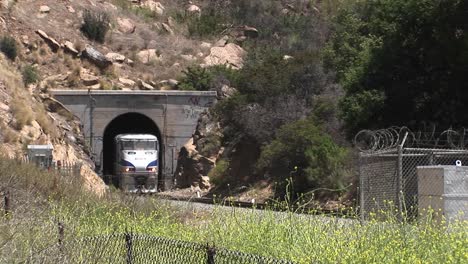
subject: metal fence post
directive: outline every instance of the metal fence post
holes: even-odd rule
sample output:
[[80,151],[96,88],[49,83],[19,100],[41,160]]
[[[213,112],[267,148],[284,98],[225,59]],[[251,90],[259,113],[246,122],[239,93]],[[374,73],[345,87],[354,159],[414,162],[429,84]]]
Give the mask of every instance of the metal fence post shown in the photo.
[[207,264],[215,264],[215,260],[216,250],[214,246],[212,247],[211,248],[208,244],[206,248],[207,260]]
[[133,240],[132,242],[133,237],[132,233],[126,233],[125,236],[127,259],[126,257],[127,262],[125,263],[130,264],[134,263],[133,262],[133,250],[132,246]]
[[7,219],[10,215],[11,214],[10,209],[10,202],[9,191],[5,191],[4,194],[4,214]]
[[64,224],[62,222],[58,222],[58,240],[59,250],[62,251],[63,249],[64,233]]
[[398,215],[397,217],[400,222],[402,219],[403,214],[402,209],[402,174],[403,170],[402,159],[402,147],[400,144],[398,147],[398,151],[397,170],[397,191],[396,195],[397,201],[397,207]]
[[359,153],[359,184],[360,202],[359,200],[360,208],[360,215],[361,223],[364,223],[365,217],[365,201],[364,186],[363,167],[363,154],[361,153]]

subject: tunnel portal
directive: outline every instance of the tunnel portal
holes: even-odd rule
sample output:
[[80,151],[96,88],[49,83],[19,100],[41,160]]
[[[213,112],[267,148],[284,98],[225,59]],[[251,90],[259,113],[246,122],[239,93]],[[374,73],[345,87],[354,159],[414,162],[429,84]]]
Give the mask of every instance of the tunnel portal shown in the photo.
[[[163,164],[162,159],[162,143],[161,134],[157,126],[151,118],[139,113],[126,113],[114,118],[105,128],[103,136],[103,148],[102,152],[103,168],[103,175],[106,176],[115,175],[113,163],[114,164],[116,157],[116,150],[114,144],[114,139],[118,134],[131,133],[139,133],[152,134],[158,138],[159,145],[158,158],[161,164]],[[161,173],[162,166],[160,164],[159,169],[159,175],[163,175]]]

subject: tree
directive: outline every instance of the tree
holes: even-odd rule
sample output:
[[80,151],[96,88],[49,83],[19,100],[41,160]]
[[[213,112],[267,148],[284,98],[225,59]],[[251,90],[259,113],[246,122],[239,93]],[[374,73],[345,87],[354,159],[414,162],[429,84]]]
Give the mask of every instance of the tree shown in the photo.
[[363,128],[374,128],[395,125],[415,126],[424,121],[447,127],[465,125],[468,121],[466,101],[468,100],[468,76],[466,72],[468,65],[468,21],[466,15],[468,8],[468,2],[460,0],[448,1],[418,0],[380,0],[376,1],[357,2],[350,8],[343,10],[337,17],[333,36],[328,46],[326,56],[331,67],[337,72],[337,77],[347,93],[341,103],[342,116],[350,135]]

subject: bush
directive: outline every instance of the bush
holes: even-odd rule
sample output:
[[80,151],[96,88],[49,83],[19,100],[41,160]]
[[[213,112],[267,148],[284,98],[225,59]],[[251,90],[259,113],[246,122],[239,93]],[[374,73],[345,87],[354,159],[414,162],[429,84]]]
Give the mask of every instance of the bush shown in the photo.
[[220,160],[216,163],[216,167],[215,167],[210,171],[208,175],[210,179],[210,183],[211,182],[216,185],[222,185],[226,180],[227,182],[228,175],[227,175],[229,168],[230,164],[228,160]]
[[[297,193],[302,193],[318,187],[320,188],[339,189],[343,187],[343,181],[345,161],[347,157],[347,151],[333,142],[332,138],[326,134],[322,128],[318,125],[315,118],[309,117],[308,119],[300,120],[282,127],[277,132],[277,136],[272,142],[262,149],[261,155],[257,163],[257,171],[269,174],[283,184],[286,177],[293,177],[294,189]],[[280,186],[279,191],[284,190],[284,186]]]
[[222,15],[221,15],[212,9],[208,10],[210,11],[204,13],[199,17],[193,17],[190,19],[188,19],[188,31],[190,36],[207,37],[215,35],[221,32],[224,28],[223,24],[225,24],[225,20]]
[[9,36],[5,36],[0,39],[0,50],[11,60],[15,60],[15,59],[17,55],[17,44],[14,38],[13,38]]
[[21,130],[25,125],[30,125],[33,119],[33,113],[29,104],[28,106],[23,100],[19,99],[15,99],[11,105],[11,109],[14,117],[16,120],[15,127],[17,130]]
[[188,67],[187,70],[182,71],[184,75],[180,81],[179,86],[181,90],[187,90],[206,91],[211,90],[215,88],[220,84],[226,82],[230,82],[230,80],[235,80],[238,76],[236,71],[228,68],[225,66],[221,65],[219,66],[214,66],[207,68],[203,68],[199,66]]
[[39,80],[39,76],[36,68],[31,65],[25,65],[27,66],[23,67],[22,74],[23,81],[26,86],[32,83],[34,83],[38,81]]
[[101,43],[103,43],[105,39],[106,34],[110,27],[110,20],[109,16],[105,13],[101,12],[98,13],[89,11],[90,10],[85,10],[83,17],[85,21],[81,27],[81,31],[90,39],[95,40]]

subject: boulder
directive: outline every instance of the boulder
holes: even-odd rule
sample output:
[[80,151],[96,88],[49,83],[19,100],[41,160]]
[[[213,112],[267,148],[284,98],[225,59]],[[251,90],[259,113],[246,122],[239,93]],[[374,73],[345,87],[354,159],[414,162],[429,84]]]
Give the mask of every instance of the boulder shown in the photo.
[[50,46],[53,51],[57,51],[61,46],[54,38],[48,36],[44,31],[40,30],[36,30],[36,33]]
[[186,14],[191,15],[197,15],[197,16],[201,15],[201,8],[199,6],[192,4],[190,4],[186,9]]
[[209,43],[207,42],[202,42],[200,45],[200,48],[205,49],[209,49],[213,46]]
[[162,27],[165,31],[171,35],[174,35],[174,31],[172,29],[168,24],[164,23],[162,23]]
[[168,78],[167,83],[172,89],[177,89],[178,85],[179,85],[179,81],[178,81],[174,79],[169,79]]
[[68,6],[67,7],[68,12],[73,13],[75,13],[75,9],[71,6],[70,5]]
[[240,26],[230,29],[229,34],[232,37],[237,41],[240,42],[244,41],[249,38],[257,38],[259,34],[257,29],[249,26],[247,26],[243,25],[245,26]]
[[82,80],[83,85],[88,86],[93,86],[99,84],[99,77],[92,75],[84,73],[85,74],[80,74],[81,82]]
[[189,55],[185,54],[183,54],[179,56],[186,61],[191,62],[197,59],[192,55],[188,54]]
[[108,60],[104,55],[93,47],[89,45],[88,44],[83,52],[82,51],[82,56],[87,59],[100,68],[105,68],[111,65],[112,65],[112,61]]
[[118,79],[120,83],[127,87],[129,87],[133,88],[136,84],[136,82],[130,79],[122,78],[120,78]]
[[117,53],[110,52],[105,55],[107,59],[113,62],[122,63],[124,63],[126,58],[124,55]]
[[69,41],[65,41],[62,45],[65,52],[72,54],[73,56],[77,56],[79,53],[79,52],[75,47],[73,43]]
[[238,90],[225,84],[218,89],[217,90],[217,96],[219,99],[228,98],[234,95],[237,91]]
[[43,5],[39,7],[39,12],[44,14],[45,13],[49,13],[50,11],[50,7],[46,5]]
[[156,49],[146,49],[148,50],[143,50],[137,53],[137,57],[138,59],[141,63],[146,64],[152,61],[158,60],[160,59],[156,52]]
[[230,43],[223,47],[213,47],[210,51],[210,55],[205,58],[203,66],[226,65],[234,69],[238,69],[242,68],[243,64],[243,58],[246,54],[245,50],[243,50],[240,46]]
[[127,18],[117,18],[117,22],[119,30],[120,31],[123,33],[130,34],[134,32],[135,32],[136,27],[132,20],[131,20]]
[[221,39],[216,42],[213,46],[218,47],[224,47],[227,43],[229,39],[229,37],[227,36],[223,36]]
[[153,90],[154,88],[153,86],[147,83],[140,79],[137,82],[139,88],[143,90]]
[[159,2],[155,2],[155,1],[150,0],[142,3],[141,6],[149,9],[159,15],[163,15],[164,11],[165,11],[165,7]]

